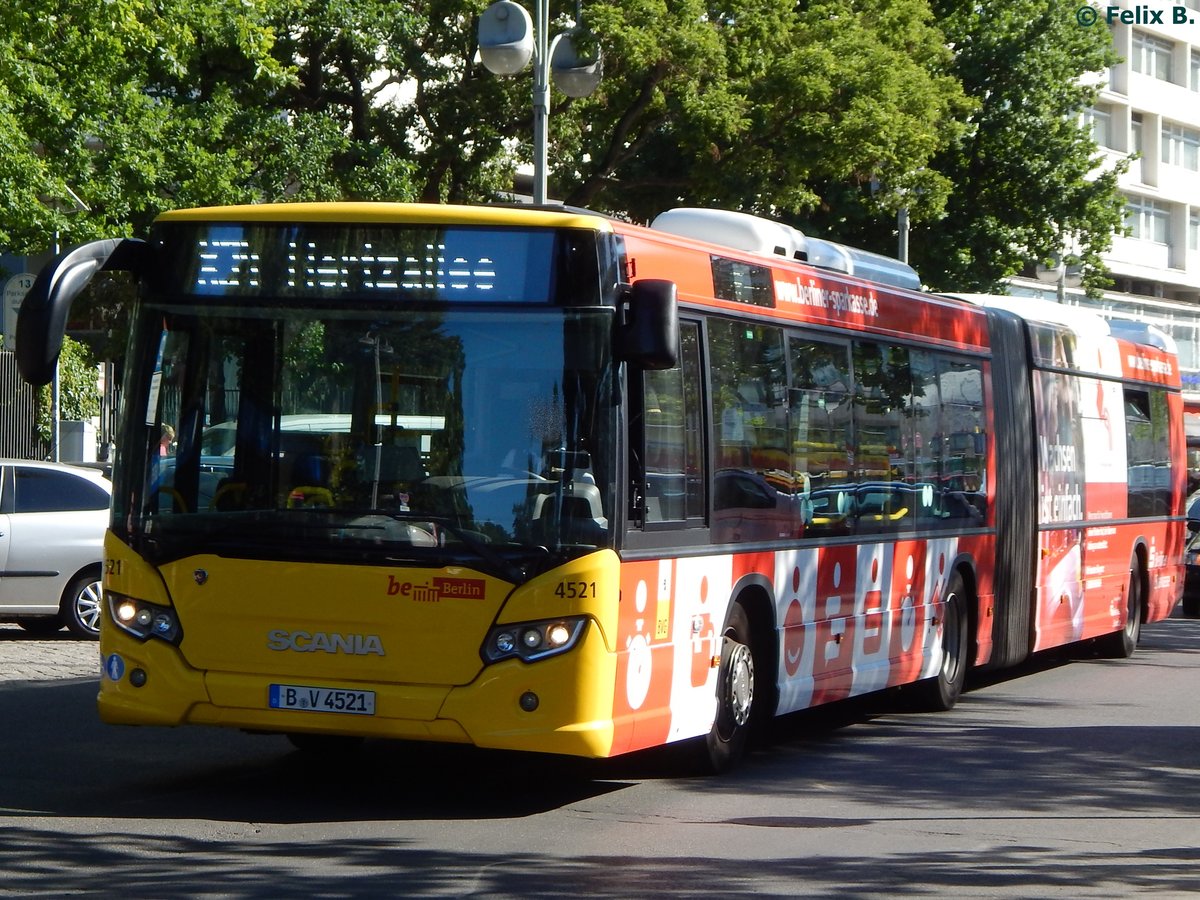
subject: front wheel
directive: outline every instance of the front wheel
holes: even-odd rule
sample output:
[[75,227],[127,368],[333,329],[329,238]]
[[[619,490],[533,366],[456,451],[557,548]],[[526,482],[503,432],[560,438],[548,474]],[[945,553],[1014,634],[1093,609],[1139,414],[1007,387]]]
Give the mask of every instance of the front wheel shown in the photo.
[[913,698],[918,709],[930,711],[947,711],[954,707],[962,692],[969,663],[969,617],[967,611],[967,600],[964,582],[960,574],[956,572],[951,576],[944,596],[942,626],[942,658],[938,674],[914,685]]
[[731,768],[744,753],[756,711],[756,671],[749,620],[743,605],[734,603],[723,633],[721,657],[717,688],[717,711],[715,720],[709,734],[698,742],[700,768],[707,773],[716,774]]
[[98,639],[101,613],[101,577],[99,572],[84,573],[72,581],[62,601],[62,618],[70,632],[77,637],[93,640]]

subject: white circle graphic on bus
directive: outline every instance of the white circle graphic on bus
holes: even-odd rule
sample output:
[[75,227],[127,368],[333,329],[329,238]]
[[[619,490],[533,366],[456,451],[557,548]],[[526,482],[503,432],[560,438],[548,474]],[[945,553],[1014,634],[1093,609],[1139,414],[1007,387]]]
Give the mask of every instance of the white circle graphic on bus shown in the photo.
[[627,702],[631,709],[638,710],[645,701],[650,688],[652,664],[652,656],[644,629],[648,589],[645,581],[639,581],[635,594],[635,606],[639,616],[635,623],[637,631],[628,641],[628,665],[626,683]]

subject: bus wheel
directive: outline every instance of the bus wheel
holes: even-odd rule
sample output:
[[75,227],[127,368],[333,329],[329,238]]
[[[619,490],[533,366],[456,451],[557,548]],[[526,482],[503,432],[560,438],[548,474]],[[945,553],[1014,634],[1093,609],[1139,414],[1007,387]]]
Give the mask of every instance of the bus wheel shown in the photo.
[[724,630],[717,690],[717,711],[715,720],[709,734],[697,748],[700,752],[700,768],[711,774],[720,773],[732,767],[744,753],[754,714],[756,676],[749,621],[744,608],[740,603],[734,603]]
[[1139,565],[1135,563],[1130,567],[1129,580],[1129,588],[1127,592],[1126,615],[1124,627],[1119,631],[1097,639],[1097,648],[1102,654],[1111,658],[1129,658],[1134,652],[1139,640],[1142,621],[1142,582]]
[[928,711],[948,711],[955,705],[963,689],[968,666],[969,636],[966,592],[961,575],[956,571],[949,580],[944,598],[942,629],[942,659],[938,674],[914,685],[913,706],[918,709]]

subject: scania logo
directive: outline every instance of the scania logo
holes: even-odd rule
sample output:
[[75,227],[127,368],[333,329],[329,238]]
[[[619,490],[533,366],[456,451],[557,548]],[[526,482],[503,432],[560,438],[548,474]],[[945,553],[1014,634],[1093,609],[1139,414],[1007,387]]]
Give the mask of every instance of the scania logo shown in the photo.
[[320,652],[333,654],[340,653],[351,655],[386,655],[378,635],[369,635],[297,631],[293,632],[281,629],[268,632],[268,648],[275,651]]

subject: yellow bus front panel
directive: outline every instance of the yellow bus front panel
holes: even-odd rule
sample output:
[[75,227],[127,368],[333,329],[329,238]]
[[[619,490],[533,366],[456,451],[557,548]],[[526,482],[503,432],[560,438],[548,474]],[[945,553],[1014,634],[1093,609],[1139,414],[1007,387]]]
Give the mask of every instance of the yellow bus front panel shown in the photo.
[[[107,616],[100,638],[104,669],[99,702],[102,719],[113,724],[206,724],[276,732],[307,732],[475,743],[479,746],[604,756],[612,749],[612,696],[616,665],[613,649],[619,564],[611,550],[591,555],[537,577],[515,590],[506,582],[466,569],[427,570],[249,561],[205,556],[176,561],[156,571],[115,538],[108,538]],[[151,637],[143,640],[115,622],[121,605],[167,610],[178,619],[177,645]],[[558,624],[570,645],[508,656],[484,644],[525,641],[532,630]],[[282,690],[323,699],[325,706],[275,706]],[[362,709],[333,708],[358,702]]]

